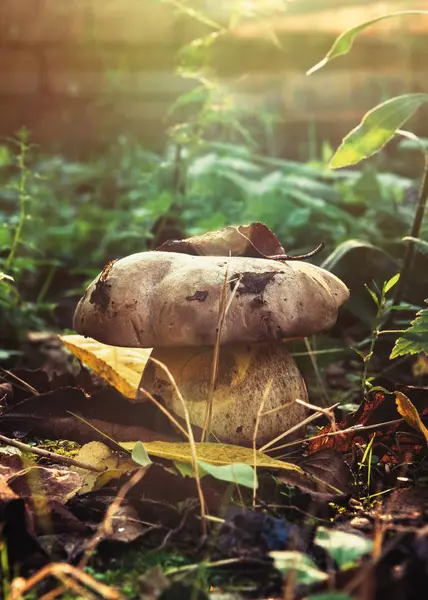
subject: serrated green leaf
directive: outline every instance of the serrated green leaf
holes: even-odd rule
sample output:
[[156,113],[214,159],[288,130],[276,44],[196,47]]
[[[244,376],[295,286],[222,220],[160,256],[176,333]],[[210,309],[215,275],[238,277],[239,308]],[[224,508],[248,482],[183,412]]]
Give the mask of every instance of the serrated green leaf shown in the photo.
[[291,573],[295,573],[296,584],[309,585],[328,579],[328,575],[317,567],[310,557],[298,551],[273,551],[268,554],[273,559],[275,568],[283,574],[286,575]]
[[406,330],[402,334],[397,340],[391,353],[390,359],[394,359],[402,355],[423,353],[428,354],[428,307],[418,312],[414,321],[412,321],[411,326]]
[[340,569],[353,565],[362,556],[371,552],[373,548],[373,542],[369,539],[359,535],[335,529],[330,529],[320,526],[317,530],[315,542],[326,550],[338,565]]
[[325,57],[307,72],[308,76],[321,68],[330,61],[340,56],[348,53],[352,46],[354,41],[358,34],[375,24],[381,21],[395,17],[415,15],[428,15],[428,11],[422,10],[411,10],[407,11],[400,11],[388,14],[365,22],[359,25],[352,27],[341,34],[336,39]]
[[400,128],[414,113],[420,106],[428,101],[428,94],[422,93],[402,95],[388,100],[380,104],[366,113],[360,124],[349,133],[344,139],[330,162],[330,167],[334,169],[353,165],[371,156],[380,150],[395,134]]

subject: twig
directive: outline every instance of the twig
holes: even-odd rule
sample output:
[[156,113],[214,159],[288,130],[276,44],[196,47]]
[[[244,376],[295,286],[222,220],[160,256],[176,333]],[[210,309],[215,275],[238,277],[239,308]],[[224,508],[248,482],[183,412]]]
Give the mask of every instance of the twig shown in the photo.
[[24,452],[29,452],[54,461],[60,463],[75,466],[87,470],[100,473],[105,471],[105,469],[93,466],[82,462],[73,458],[61,455],[36,447],[31,446],[22,442],[12,439],[0,434],[0,442],[17,448]]

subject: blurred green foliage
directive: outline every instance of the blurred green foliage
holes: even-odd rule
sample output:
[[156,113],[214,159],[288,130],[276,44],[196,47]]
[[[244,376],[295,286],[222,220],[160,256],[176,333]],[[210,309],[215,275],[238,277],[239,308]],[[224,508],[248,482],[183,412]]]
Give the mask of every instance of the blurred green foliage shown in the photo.
[[[370,242],[394,254],[398,250],[400,238],[408,232],[414,210],[411,194],[413,182],[406,178],[384,173],[379,175],[371,167],[364,171],[330,172],[323,166],[325,162],[305,164],[260,155],[251,146],[208,141],[191,150],[183,148],[178,158],[173,146],[161,157],[122,139],[108,154],[89,163],[72,162],[60,156],[42,156],[33,147],[28,151],[25,190],[25,218],[12,262],[9,258],[19,220],[22,171],[19,167],[19,156],[6,145],[0,148],[0,270],[15,279],[15,284],[6,278],[0,281],[0,301],[3,307],[2,316],[19,329],[40,325],[37,317],[46,317],[52,310],[51,302],[72,295],[79,296],[86,282],[97,274],[108,260],[151,248],[173,229],[174,236],[195,234],[233,224],[261,220],[274,230],[290,253],[300,253],[312,249],[323,239],[330,250],[351,237]],[[19,310],[12,310],[16,304],[16,290],[19,290]],[[180,185],[177,189],[177,169],[180,173]]]

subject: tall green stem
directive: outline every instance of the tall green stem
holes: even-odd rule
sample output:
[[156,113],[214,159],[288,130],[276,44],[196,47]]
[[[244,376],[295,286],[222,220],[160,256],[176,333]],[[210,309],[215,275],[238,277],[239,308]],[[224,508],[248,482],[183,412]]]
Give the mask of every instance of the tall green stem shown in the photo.
[[[413,240],[408,240],[406,250],[401,270],[400,278],[398,282],[393,300],[394,305],[400,304],[408,283],[415,254],[415,244]],[[425,158],[425,165],[423,178],[420,191],[418,204],[413,223],[410,236],[417,239],[419,236],[427,203],[428,195],[428,158]]]
[[19,205],[19,216],[18,223],[15,230],[9,254],[6,259],[5,264],[5,271],[8,272],[12,266],[18,246],[21,240],[22,231],[26,217],[26,201],[28,200],[28,196],[26,193],[26,186],[29,172],[25,164],[26,156],[30,146],[27,145],[28,133],[24,130],[18,134],[19,149],[18,160],[19,178],[17,186]]

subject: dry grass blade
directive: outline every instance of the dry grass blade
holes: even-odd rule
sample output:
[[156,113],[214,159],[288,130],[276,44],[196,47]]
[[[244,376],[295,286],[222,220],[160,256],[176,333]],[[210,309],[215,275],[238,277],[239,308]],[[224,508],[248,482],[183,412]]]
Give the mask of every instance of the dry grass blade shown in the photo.
[[187,405],[170,371],[166,365],[160,361],[152,357],[148,358],[161,368],[165,373],[174,389],[181,404],[186,424],[192,457],[192,465],[199,499],[200,505],[202,531],[203,535],[206,535],[207,529],[205,515],[205,501],[202,490],[197,460],[197,454],[194,436]]
[[263,394],[258,411],[256,417],[256,421],[254,429],[252,442],[253,446],[253,468],[254,472],[253,491],[253,508],[256,504],[256,497],[257,475],[257,451],[256,444],[258,431],[261,418],[263,414],[264,407],[272,387],[273,381],[271,378],[268,382]]
[[112,522],[121,504],[130,490],[140,481],[146,472],[146,468],[139,468],[132,476],[120,489],[112,504],[111,504],[107,510],[104,518],[85,551],[79,564],[79,568],[82,569],[86,567],[90,558],[105,534],[111,534],[112,530]]
[[179,430],[189,441],[190,438],[188,432],[184,429],[167,408],[160,402],[149,392],[143,387],[139,387],[139,390],[145,394],[145,396],[157,406]]
[[[261,452],[265,452],[267,449],[271,448],[270,452],[271,451],[276,450],[283,447],[270,448],[275,444],[282,439],[293,433],[311,422],[315,420],[324,414],[322,411],[318,410],[315,414],[311,415],[299,423],[282,433],[272,440],[270,441],[259,449]],[[305,439],[303,439],[298,442],[293,442],[293,444],[301,443]]]
[[227,291],[229,272],[229,266],[230,256],[226,266],[225,276],[222,288],[219,306],[219,311],[214,349],[213,354],[213,361],[207,405],[202,430],[201,439],[202,443],[210,432],[212,412],[214,389],[218,371],[220,344],[221,334],[225,317],[229,309],[236,292],[239,285],[240,278],[237,279],[234,288],[228,301],[227,300]]
[[[70,585],[72,589],[83,589],[84,597],[89,597],[91,589],[102,598],[106,600],[124,600],[124,596],[117,590],[98,581],[82,570],[67,563],[51,563],[45,566],[27,580],[21,577],[14,579],[11,583],[9,600],[24,600],[30,591],[41,582],[48,577],[53,577],[68,586],[72,580],[75,585]],[[44,595],[41,599],[56,598],[58,594],[54,595],[55,590],[48,595]],[[64,592],[61,587],[60,592]]]
[[0,367],[1,372],[2,371],[20,383],[24,388],[25,389],[29,390],[33,395],[39,395],[39,392],[32,386],[16,375],[12,372],[6,369]]

